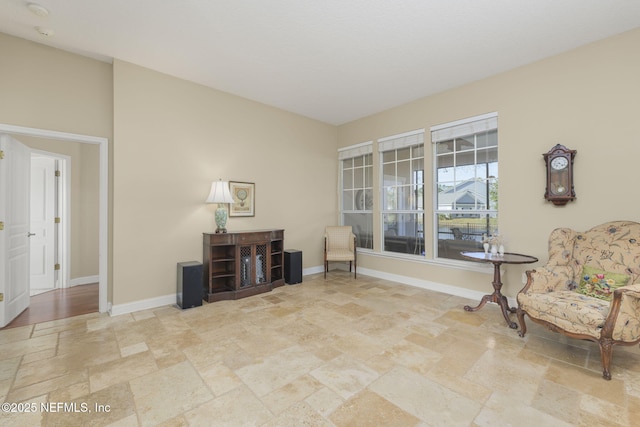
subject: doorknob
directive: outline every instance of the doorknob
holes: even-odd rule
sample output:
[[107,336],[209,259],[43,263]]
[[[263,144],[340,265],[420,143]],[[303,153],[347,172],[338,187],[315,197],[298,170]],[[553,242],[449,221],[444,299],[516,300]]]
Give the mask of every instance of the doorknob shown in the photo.
[[27,236],[28,237],[34,236],[36,233],[28,233]]

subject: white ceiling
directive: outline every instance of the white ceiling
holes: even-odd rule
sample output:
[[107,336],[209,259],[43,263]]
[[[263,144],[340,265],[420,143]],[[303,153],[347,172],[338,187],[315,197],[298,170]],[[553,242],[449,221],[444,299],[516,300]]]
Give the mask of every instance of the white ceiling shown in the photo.
[[[123,0],[35,0],[50,11],[48,18],[30,13],[25,0],[0,0],[0,32],[107,61],[117,58],[332,124],[342,124],[426,96],[532,62],[640,26],[640,1],[635,0]],[[36,25],[54,31],[54,36],[44,37],[35,30]]]

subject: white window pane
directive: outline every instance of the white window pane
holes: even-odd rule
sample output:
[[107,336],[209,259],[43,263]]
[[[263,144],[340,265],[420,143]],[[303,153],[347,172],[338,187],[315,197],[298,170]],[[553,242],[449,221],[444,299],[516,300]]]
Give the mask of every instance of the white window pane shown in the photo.
[[396,179],[396,165],[395,163],[391,163],[389,164],[385,164],[383,167],[383,171],[384,185],[387,186],[392,185],[396,185],[400,182]]
[[397,161],[409,159],[410,157],[411,151],[411,147],[407,147],[405,148],[396,150],[397,160],[396,158]]
[[396,202],[397,198],[396,187],[385,187],[383,190],[383,210],[396,210]]
[[452,140],[447,140],[449,141],[444,141],[436,143],[436,154],[442,154],[453,153],[454,149],[454,141]]
[[403,184],[407,184],[412,182],[411,177],[412,179],[411,168],[411,161],[398,161],[397,164],[397,179],[398,177],[397,183],[401,185]]
[[497,214],[478,214],[459,212],[448,214],[438,214],[437,221],[438,257],[452,259],[464,259],[460,254],[461,251],[466,251],[483,250],[482,245],[482,238],[483,234],[495,234],[497,231]]
[[[342,186],[341,196],[342,222],[343,225],[351,225],[353,230],[357,237],[356,242],[358,247],[373,249],[372,222],[372,212],[355,213],[352,211],[371,211],[373,208],[373,174],[372,155],[369,151],[369,154],[358,154],[354,153],[353,157],[348,158],[341,160]],[[344,150],[340,155],[345,155]]]
[[352,226],[352,230],[356,236],[356,245],[362,248],[373,249],[373,236],[372,232],[373,226],[373,214],[369,213],[348,213],[343,215],[343,224]]
[[473,135],[470,136],[462,138],[457,138],[455,148],[456,146],[456,151],[460,152],[461,151],[473,150],[475,148],[474,139]]
[[[414,183],[416,183],[415,178],[418,176],[422,177],[423,175],[422,173],[424,170],[424,160],[423,158],[419,158],[417,159],[413,159],[411,163],[414,178]],[[421,173],[418,175],[416,175],[416,171],[420,171]]]
[[365,182],[364,186],[370,189],[373,185],[373,167],[368,165],[365,169]]
[[486,163],[493,163],[498,161],[498,151],[497,147],[482,149],[477,151],[477,164]]
[[475,165],[476,161],[475,151],[467,151],[469,152],[456,153],[455,160],[455,162],[456,166],[471,165]]
[[498,143],[497,138],[497,130],[493,130],[491,131],[482,133],[476,135],[476,144],[477,148],[481,148],[491,146],[497,147]]
[[412,193],[411,204],[409,208],[412,210],[424,210],[424,185],[414,185],[412,188]]
[[497,225],[497,212],[477,212],[498,209],[498,152],[497,115],[492,113],[490,117],[481,116],[432,128],[432,140],[436,141],[434,151],[436,155],[434,162],[436,170],[436,181],[433,188],[436,193],[436,206],[434,206],[437,227],[437,236],[436,257],[460,259],[460,251],[481,249],[481,237],[483,233],[495,232]]
[[353,183],[353,169],[348,169],[343,171],[343,176],[342,181],[343,189],[352,189],[354,188]]
[[343,210],[353,210],[354,208],[354,191],[352,190],[345,190],[342,192],[343,196],[343,206],[342,204]]
[[396,252],[417,255],[424,255],[424,214],[402,213],[404,214],[384,214],[383,217],[384,234],[383,239],[383,246],[385,251]]
[[373,155],[371,154],[367,154],[365,157],[365,165],[370,166],[374,165],[373,164]]
[[437,164],[437,168],[440,169],[444,168],[451,167],[454,165],[454,155],[452,154],[444,154],[446,155],[441,155],[436,157]]
[[362,188],[365,186],[364,179],[364,169],[363,167],[359,167],[354,169],[354,188]]
[[392,151],[384,152],[382,157],[382,161],[385,163],[394,162],[396,158],[395,155],[395,150]]

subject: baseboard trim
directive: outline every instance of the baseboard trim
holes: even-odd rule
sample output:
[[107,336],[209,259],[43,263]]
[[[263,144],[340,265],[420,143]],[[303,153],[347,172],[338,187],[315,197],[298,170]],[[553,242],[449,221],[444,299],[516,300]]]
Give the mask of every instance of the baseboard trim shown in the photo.
[[[365,275],[391,281],[415,287],[460,297],[476,301],[480,301],[485,294],[490,292],[484,292],[472,290],[421,279],[388,273],[366,268],[358,268],[357,273]],[[152,309],[168,305],[176,305],[176,294],[172,294],[163,296],[151,298],[123,304],[111,305],[108,312],[112,316],[116,316],[144,310]],[[303,276],[321,273],[324,271],[323,266],[315,266],[303,270]],[[516,306],[516,299],[507,297],[510,306]]]
[[[400,283],[407,285],[460,297],[465,298],[479,302],[485,294],[491,293],[489,288],[486,292],[478,291],[440,283],[421,279],[388,273],[366,268],[358,267],[357,273],[373,277]],[[308,271],[313,271],[313,273],[323,273],[323,268],[321,266],[303,270],[304,275]],[[516,298],[507,297],[510,306],[517,306]]]
[[95,276],[90,276],[82,277],[71,279],[69,283],[69,287],[80,286],[78,285],[94,284],[99,282],[99,275],[93,275]]
[[176,295],[175,293],[173,294],[157,297],[121,304],[111,305],[109,312],[110,316],[116,316],[144,310],[152,309],[168,305],[173,305],[177,304]]
[[315,274],[322,273],[325,271],[324,270],[322,266],[315,266],[317,267],[306,268],[308,269],[303,269],[303,276],[304,276]]

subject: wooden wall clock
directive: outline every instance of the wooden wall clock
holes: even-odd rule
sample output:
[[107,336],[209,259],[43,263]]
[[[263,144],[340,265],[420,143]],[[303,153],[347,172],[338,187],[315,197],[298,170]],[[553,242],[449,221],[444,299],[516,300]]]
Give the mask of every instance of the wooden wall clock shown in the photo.
[[555,205],[561,206],[565,205],[576,198],[575,194],[573,178],[573,165],[575,156],[578,151],[569,149],[561,144],[557,144],[548,152],[543,154],[546,166],[546,188],[544,196],[546,200],[550,201]]

